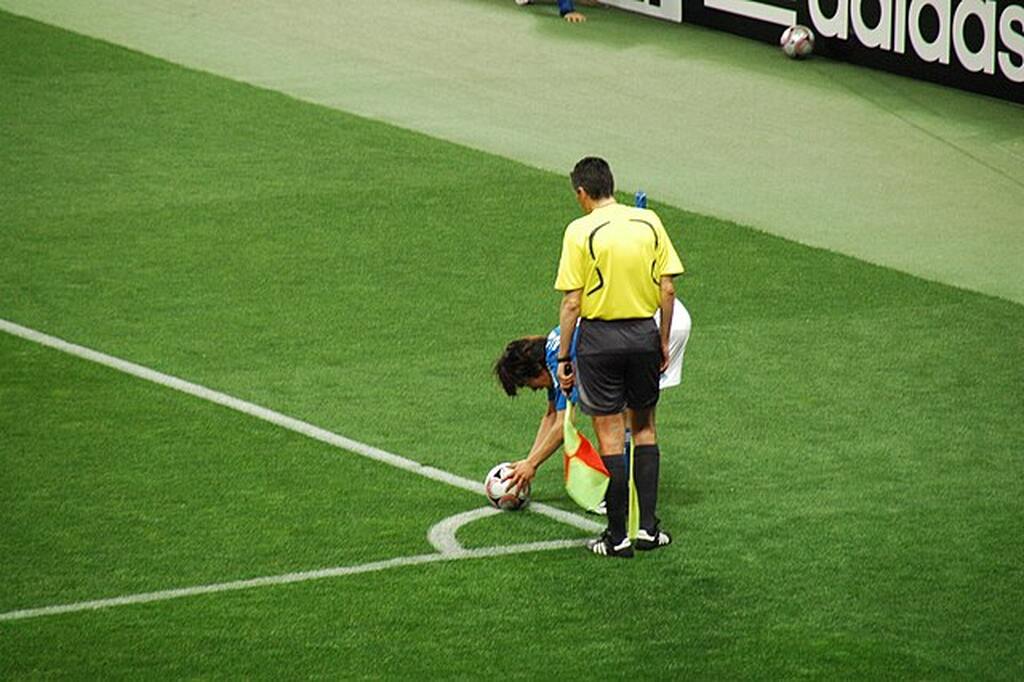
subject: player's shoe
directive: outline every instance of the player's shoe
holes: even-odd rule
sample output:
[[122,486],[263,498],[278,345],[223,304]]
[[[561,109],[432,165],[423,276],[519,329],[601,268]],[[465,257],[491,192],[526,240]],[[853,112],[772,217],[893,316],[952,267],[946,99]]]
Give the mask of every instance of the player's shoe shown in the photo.
[[607,508],[606,501],[602,500],[597,506],[591,509],[587,510],[587,513],[598,515],[607,516]]
[[650,551],[672,544],[672,538],[668,533],[656,529],[653,533],[649,533],[643,529],[638,530],[635,546],[638,551]]
[[522,6],[530,4],[531,0],[515,0],[516,4],[520,6]]
[[623,558],[632,558],[634,555],[633,547],[628,538],[624,538],[619,544],[613,544],[610,534],[606,530],[600,537],[587,542],[587,547],[593,553],[600,556]]

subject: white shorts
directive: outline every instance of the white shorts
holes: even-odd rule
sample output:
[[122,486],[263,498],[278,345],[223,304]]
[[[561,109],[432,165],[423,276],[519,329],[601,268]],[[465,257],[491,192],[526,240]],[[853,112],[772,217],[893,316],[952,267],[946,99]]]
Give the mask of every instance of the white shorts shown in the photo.
[[[689,312],[677,298],[674,303],[669,340],[669,365],[665,372],[660,375],[660,390],[680,385],[684,359],[685,348],[690,334],[692,321]],[[661,313],[659,309],[654,316],[655,322],[660,326]]]

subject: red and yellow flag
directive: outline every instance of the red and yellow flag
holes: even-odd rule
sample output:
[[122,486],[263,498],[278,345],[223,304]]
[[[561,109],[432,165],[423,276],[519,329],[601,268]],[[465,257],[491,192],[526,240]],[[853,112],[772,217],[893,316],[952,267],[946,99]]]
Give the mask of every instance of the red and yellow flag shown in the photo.
[[565,411],[564,422],[564,439],[563,443],[564,459],[565,488],[570,497],[584,509],[592,510],[603,500],[609,483],[610,474],[604,465],[599,454],[587,438],[576,429],[573,420],[573,406],[570,402]]

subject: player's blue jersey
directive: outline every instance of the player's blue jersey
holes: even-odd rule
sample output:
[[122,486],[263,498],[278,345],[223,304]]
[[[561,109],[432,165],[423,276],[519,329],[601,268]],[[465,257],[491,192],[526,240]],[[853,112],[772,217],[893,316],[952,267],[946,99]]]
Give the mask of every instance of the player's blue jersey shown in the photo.
[[[565,393],[560,388],[557,374],[558,356],[560,345],[560,330],[557,325],[548,335],[546,343],[546,364],[553,383],[552,387],[548,389],[548,400],[554,404],[556,411],[565,410],[567,406]],[[575,363],[577,340],[579,329],[577,325],[572,338],[570,353],[571,358]],[[570,397],[572,404],[576,404],[578,400],[578,391],[574,384]]]
[[558,0],[559,10],[560,15],[564,16],[567,14],[575,11],[574,6],[572,0]]

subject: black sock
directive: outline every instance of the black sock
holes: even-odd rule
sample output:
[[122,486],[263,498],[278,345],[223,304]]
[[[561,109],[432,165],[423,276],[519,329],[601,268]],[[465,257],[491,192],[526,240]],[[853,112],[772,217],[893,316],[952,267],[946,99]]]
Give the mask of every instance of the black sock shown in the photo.
[[660,451],[657,444],[634,447],[634,477],[640,509],[640,527],[651,534],[658,528],[659,520],[656,515],[657,499],[659,481],[660,459]]
[[623,454],[607,456],[602,455],[601,459],[611,475],[605,498],[607,509],[607,518],[608,528],[613,543],[618,544],[627,536],[626,521],[628,509],[628,475]]

